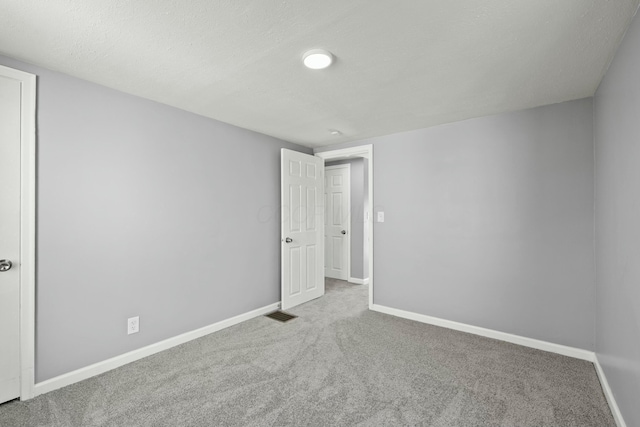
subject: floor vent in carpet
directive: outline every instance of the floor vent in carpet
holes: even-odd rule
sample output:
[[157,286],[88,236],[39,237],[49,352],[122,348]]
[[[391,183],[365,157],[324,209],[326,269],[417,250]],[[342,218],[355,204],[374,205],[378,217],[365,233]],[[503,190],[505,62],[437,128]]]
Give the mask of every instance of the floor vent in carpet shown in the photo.
[[266,315],[266,317],[268,317],[272,319],[277,320],[281,322],[286,322],[295,318],[298,317],[278,310],[272,313]]

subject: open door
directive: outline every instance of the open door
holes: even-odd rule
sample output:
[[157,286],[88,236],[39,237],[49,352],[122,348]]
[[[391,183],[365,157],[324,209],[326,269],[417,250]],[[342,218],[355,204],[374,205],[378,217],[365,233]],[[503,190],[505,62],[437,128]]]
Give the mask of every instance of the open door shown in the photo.
[[0,403],[16,398],[20,396],[20,254],[20,196],[21,102],[21,81],[0,75],[0,112],[2,119],[0,123],[0,180],[2,187],[0,194]]
[[324,246],[323,242],[324,210],[323,202],[324,194],[324,162],[321,158],[282,148],[281,157],[281,288],[282,309],[285,310],[324,295]]
[[35,232],[35,154],[36,76],[0,65],[0,182],[2,186],[0,193],[0,403],[19,397],[22,401],[33,397],[34,373],[34,327],[35,311],[34,306]]

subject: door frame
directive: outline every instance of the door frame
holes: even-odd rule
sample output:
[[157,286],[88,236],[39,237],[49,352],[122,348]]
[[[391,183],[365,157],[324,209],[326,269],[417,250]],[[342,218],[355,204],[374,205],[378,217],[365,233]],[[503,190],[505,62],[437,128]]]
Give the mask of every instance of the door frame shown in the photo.
[[[348,179],[346,184],[348,188],[347,207],[348,207],[347,230],[347,234],[348,238],[346,239],[347,245],[347,260],[346,265],[347,277],[347,281],[351,280],[351,213],[351,164],[342,164],[340,165],[324,166],[325,174],[326,177],[326,169],[335,169],[342,168],[348,170]],[[326,232],[326,226],[325,228],[325,234]],[[326,192],[326,185],[325,190]],[[326,247],[325,252],[326,254]],[[326,278],[326,271],[325,276]]]
[[373,306],[374,286],[374,255],[373,251],[374,243],[373,220],[373,202],[374,198],[373,187],[373,145],[362,145],[348,148],[317,152],[314,148],[314,155],[327,161],[340,160],[354,158],[364,158],[368,160],[368,202],[367,206],[368,212],[368,216],[367,220],[368,230],[369,272],[369,290],[368,305],[370,310]]
[[20,393],[20,400],[26,400],[34,397],[35,373],[35,261],[36,235],[36,95],[36,76],[32,74],[0,65],[0,75],[21,82],[21,126],[20,149],[20,247]]

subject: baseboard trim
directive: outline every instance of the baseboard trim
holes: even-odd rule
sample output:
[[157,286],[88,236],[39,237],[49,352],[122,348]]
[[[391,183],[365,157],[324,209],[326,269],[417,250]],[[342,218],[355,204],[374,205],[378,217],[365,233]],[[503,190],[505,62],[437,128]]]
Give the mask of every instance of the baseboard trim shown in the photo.
[[551,352],[588,361],[593,363],[606,399],[608,403],[617,426],[618,427],[627,427],[607,380],[603,369],[599,362],[595,352],[534,339],[475,326],[411,312],[375,304],[372,304],[371,310],[411,320],[491,338],[545,351]]
[[595,359],[595,352],[548,342],[507,333],[480,327],[411,312],[375,304],[372,304],[371,310],[399,317],[424,323],[495,339],[504,341],[524,346],[593,362]]
[[363,279],[350,277],[348,280],[349,283],[352,283],[362,285],[368,285],[369,283],[369,278],[367,278]]
[[144,347],[88,366],[50,379],[36,384],[34,388],[34,395],[37,396],[75,383],[92,377],[146,357],[171,348],[251,319],[271,312],[276,310],[280,307],[280,303],[275,303],[215,323]]
[[599,362],[597,355],[595,354],[594,361],[595,368],[603,390],[603,392],[608,403],[617,426],[618,427],[625,427],[627,426],[623,418],[620,410],[616,402],[612,391],[607,381],[606,376],[602,367]]

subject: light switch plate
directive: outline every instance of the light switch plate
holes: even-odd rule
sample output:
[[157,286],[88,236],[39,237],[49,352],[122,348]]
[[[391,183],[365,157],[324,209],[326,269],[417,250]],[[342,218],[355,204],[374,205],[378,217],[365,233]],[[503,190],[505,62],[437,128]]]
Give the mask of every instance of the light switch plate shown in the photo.
[[377,212],[377,222],[381,223],[384,222],[384,212]]

